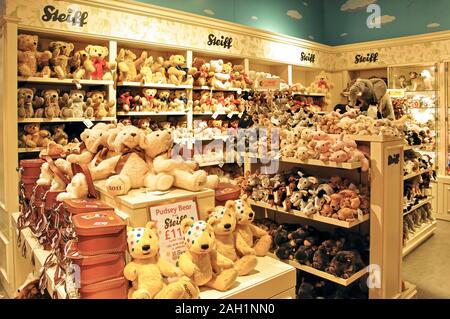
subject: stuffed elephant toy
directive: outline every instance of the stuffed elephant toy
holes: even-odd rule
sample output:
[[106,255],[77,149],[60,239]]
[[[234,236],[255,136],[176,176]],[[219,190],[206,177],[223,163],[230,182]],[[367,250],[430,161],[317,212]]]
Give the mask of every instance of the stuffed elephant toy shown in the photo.
[[351,87],[349,91],[349,102],[351,106],[356,106],[357,101],[361,102],[360,108],[366,108],[372,105],[376,105],[380,114],[382,118],[386,118],[391,120],[395,120],[394,112],[391,100],[389,95],[387,91],[387,85],[382,79],[376,78],[370,79],[358,79]]

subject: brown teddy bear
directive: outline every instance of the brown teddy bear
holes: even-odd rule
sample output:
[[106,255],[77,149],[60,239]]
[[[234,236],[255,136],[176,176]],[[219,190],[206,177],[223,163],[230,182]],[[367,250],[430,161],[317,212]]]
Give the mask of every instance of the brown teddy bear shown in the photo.
[[18,90],[18,117],[21,118],[31,118],[34,116],[33,101],[34,96],[35,92],[35,89],[27,88],[21,88],[19,89]]
[[113,80],[112,71],[116,69],[116,62],[108,62],[106,59],[109,53],[108,48],[104,46],[92,45],[88,45],[84,50],[89,54],[90,60],[92,63],[94,71],[88,74],[92,80]]
[[64,131],[65,125],[63,124],[59,124],[61,125],[56,125],[53,127],[53,131],[54,133],[52,137],[53,141],[61,145],[67,145],[68,141],[68,136],[66,132]]
[[53,71],[53,75],[56,75],[60,79],[67,79],[70,75],[70,71],[69,62],[70,56],[74,48],[74,44],[72,43],[61,41],[54,41],[49,43],[49,48],[52,53],[52,57],[50,61],[50,65],[52,66]]
[[195,58],[193,62],[193,67],[189,70],[189,74],[192,75],[192,76],[194,80],[194,84],[198,86],[205,86],[213,75],[214,74],[210,72],[210,65],[203,59],[199,58]]
[[147,52],[145,51],[142,52],[140,57],[138,59],[136,56],[131,50],[127,50],[122,48],[119,52],[116,59],[118,67],[119,74],[118,79],[119,82],[132,81],[138,81],[138,76],[137,71],[140,67],[147,57]]
[[24,126],[24,130],[23,141],[27,148],[28,147],[32,147],[30,148],[39,147],[46,147],[50,140],[50,132],[46,130],[42,130],[40,129],[40,125],[37,123],[33,123],[31,124],[27,124]]
[[165,61],[163,57],[158,57],[157,59],[153,61],[153,63],[151,67],[152,75],[152,83],[161,84],[167,84],[166,72],[165,68],[169,66],[169,61]]
[[58,118],[60,116],[59,95],[59,90],[53,89],[48,89],[43,92],[44,102],[44,111],[45,117],[50,119],[54,118]]
[[107,101],[105,98],[106,92],[102,91],[91,91],[86,94],[88,98],[86,102],[87,107],[92,107],[94,111],[94,117],[97,118],[101,118],[109,116],[113,111],[114,113],[114,108],[115,102],[113,101]]
[[170,83],[177,85],[185,84],[186,85],[193,85],[193,78],[190,73],[194,72],[194,68],[187,68],[185,65],[185,57],[182,55],[172,55],[169,59],[170,66],[167,71],[169,77]]
[[[51,73],[49,68],[48,63],[53,54],[49,51],[45,51],[41,52],[37,50],[38,44],[38,36],[36,35],[18,34],[18,75],[28,77],[36,76],[49,78]],[[38,68],[42,68],[42,72],[38,72]]]
[[87,51],[83,50],[75,51],[75,54],[70,58],[69,63],[70,68],[72,72],[72,77],[77,80],[82,79],[90,79],[90,75],[95,71],[94,64],[93,64]]
[[159,110],[163,112],[168,110],[168,108],[170,104],[170,96],[171,94],[169,90],[160,90],[158,93],[158,100]]
[[150,126],[150,120],[147,118],[139,118],[137,122],[137,126],[147,134],[153,131],[151,129]]

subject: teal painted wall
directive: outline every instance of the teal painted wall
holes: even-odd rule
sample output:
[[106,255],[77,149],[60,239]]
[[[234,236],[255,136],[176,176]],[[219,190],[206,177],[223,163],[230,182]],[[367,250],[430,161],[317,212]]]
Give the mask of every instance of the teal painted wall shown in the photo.
[[[450,29],[450,0],[138,0],[143,2],[246,25],[253,27],[327,44],[334,45],[346,44],[442,31]],[[370,13],[365,12],[368,4],[376,4],[380,6],[383,23],[380,28],[368,28],[366,22]]]

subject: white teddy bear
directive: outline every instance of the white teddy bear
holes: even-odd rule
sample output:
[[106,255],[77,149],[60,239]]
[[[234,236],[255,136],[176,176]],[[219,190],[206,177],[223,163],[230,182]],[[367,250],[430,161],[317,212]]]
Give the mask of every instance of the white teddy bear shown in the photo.
[[77,173],[72,179],[70,184],[67,185],[66,192],[59,193],[56,199],[57,201],[61,202],[67,199],[73,199],[86,198],[88,194],[88,185],[87,180],[85,175],[81,173]]

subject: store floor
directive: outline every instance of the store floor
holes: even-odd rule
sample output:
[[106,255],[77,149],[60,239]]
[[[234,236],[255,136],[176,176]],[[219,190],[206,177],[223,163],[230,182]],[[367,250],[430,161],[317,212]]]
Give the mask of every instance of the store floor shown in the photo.
[[404,279],[416,285],[418,292],[418,298],[428,299],[437,298],[450,298],[450,273],[447,268],[450,264],[450,251],[448,248],[448,241],[450,237],[450,222],[438,221],[436,233],[415,250],[405,257],[403,264],[403,275]]

